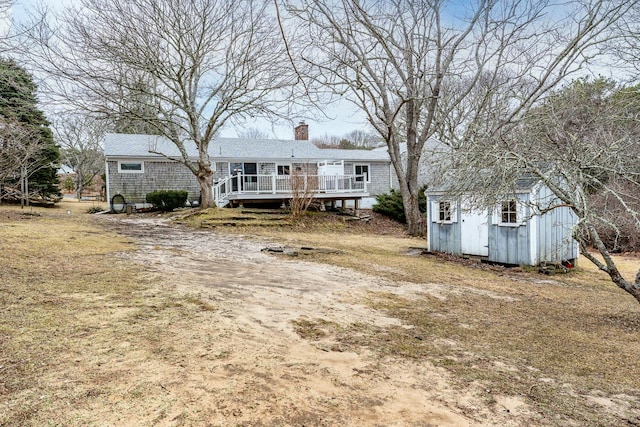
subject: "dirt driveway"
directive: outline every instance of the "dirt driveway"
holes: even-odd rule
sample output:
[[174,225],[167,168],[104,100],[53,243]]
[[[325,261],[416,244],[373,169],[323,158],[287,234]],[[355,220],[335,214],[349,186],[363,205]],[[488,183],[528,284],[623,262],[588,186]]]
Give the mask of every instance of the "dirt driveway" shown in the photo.
[[[163,391],[146,404],[165,408],[156,422],[172,426],[182,420],[188,425],[195,421],[207,425],[251,425],[332,426],[336,425],[417,426],[518,425],[518,412],[527,410],[518,400],[503,398],[490,411],[474,390],[457,390],[451,387],[444,371],[427,363],[381,358],[372,354],[344,351],[329,336],[308,341],[296,333],[296,322],[323,320],[343,325],[357,323],[387,325],[400,323],[358,303],[369,291],[381,291],[406,296],[427,292],[438,285],[399,283],[337,267],[307,262],[299,259],[276,257],[260,250],[272,244],[236,236],[179,227],[159,217],[107,216],[102,219],[115,231],[130,238],[139,248],[128,254],[151,279],[174,292],[196,296],[212,305],[212,311],[163,344],[171,348],[171,356],[149,366],[129,366],[134,370],[148,369],[150,387],[156,383]],[[140,420],[149,419],[141,413]]]

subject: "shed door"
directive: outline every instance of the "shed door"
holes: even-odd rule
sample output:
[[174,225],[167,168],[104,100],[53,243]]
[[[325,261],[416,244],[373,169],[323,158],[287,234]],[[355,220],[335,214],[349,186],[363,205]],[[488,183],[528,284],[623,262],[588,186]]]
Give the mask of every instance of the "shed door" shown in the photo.
[[465,254],[481,256],[488,256],[489,252],[488,245],[488,214],[486,210],[478,210],[472,209],[463,201],[461,211],[461,252]]

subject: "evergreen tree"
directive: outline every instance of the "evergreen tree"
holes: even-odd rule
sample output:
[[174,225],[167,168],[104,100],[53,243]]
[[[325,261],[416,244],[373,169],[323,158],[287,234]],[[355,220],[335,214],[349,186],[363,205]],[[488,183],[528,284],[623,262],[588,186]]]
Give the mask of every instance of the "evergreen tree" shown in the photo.
[[[59,200],[61,196],[57,174],[60,160],[60,153],[59,148],[55,143],[49,122],[42,111],[37,108],[36,86],[29,74],[12,60],[0,59],[0,117],[23,126],[38,138],[38,143],[41,147],[37,154],[31,157],[27,165],[27,171],[29,178],[29,192],[32,199],[50,202]],[[20,185],[16,178],[13,182],[5,182],[5,185]],[[13,175],[20,176],[19,171]]]

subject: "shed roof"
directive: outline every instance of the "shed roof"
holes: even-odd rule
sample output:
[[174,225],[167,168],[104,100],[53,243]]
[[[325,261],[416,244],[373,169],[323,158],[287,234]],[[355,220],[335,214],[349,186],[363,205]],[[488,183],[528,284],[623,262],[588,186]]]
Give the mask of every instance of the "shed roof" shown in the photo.
[[[530,191],[541,181],[540,178],[529,174],[524,174],[514,180],[511,190],[516,193],[525,193]],[[453,173],[445,177],[441,177],[441,182],[428,188],[424,194],[431,195],[445,194],[449,193],[451,188],[456,186],[450,182],[459,179]],[[480,179],[479,179],[473,183],[478,191],[474,191],[473,186],[467,191],[464,193],[471,195],[480,191],[484,191],[488,188],[492,188],[493,187],[482,187],[488,183]],[[479,171],[478,174],[487,173],[491,173],[490,169],[483,171]]]
[[[382,152],[375,152],[364,150],[348,150],[320,149],[309,141],[293,140],[230,138],[216,138],[210,143],[208,151],[210,156],[218,159],[241,160],[276,160],[289,159],[312,160],[352,160],[389,161],[388,153]],[[111,158],[180,157],[180,153],[175,145],[165,137],[153,135],[127,134],[118,134],[110,133],[105,136],[104,149],[107,159]],[[185,144],[189,156],[195,158],[198,154],[195,144]]]

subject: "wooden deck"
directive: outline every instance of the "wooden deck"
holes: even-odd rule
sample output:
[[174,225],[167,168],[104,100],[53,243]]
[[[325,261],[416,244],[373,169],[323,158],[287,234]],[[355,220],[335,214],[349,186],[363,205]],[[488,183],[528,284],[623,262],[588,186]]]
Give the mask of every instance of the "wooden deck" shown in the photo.
[[339,201],[352,200],[357,201],[364,197],[369,197],[365,176],[347,175],[253,175],[238,174],[224,179],[215,184],[213,188],[215,201],[218,206],[225,206],[230,203],[239,203],[253,201],[284,201],[296,198],[308,198],[321,199],[327,201]]

